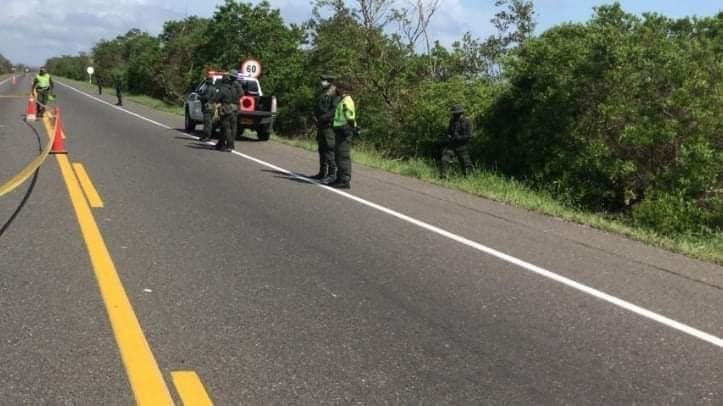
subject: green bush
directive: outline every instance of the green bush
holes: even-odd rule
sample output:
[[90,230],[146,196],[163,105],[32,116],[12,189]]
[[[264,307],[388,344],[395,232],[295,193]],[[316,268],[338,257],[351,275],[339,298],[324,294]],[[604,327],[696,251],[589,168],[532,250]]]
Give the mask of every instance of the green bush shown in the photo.
[[595,17],[586,24],[566,24],[552,29],[522,45],[505,64],[509,87],[491,108],[485,122],[484,159],[497,165],[509,174],[524,179],[572,202],[594,210],[625,213],[638,203],[636,220],[652,227],[660,220],[660,230],[680,232],[715,228],[718,206],[710,202],[722,185],[723,157],[720,134],[723,130],[723,69],[720,54],[723,37],[723,12],[714,18],[673,20],[652,13],[641,18],[626,13],[617,5],[599,7]]
[[662,234],[673,235],[679,234],[691,231],[701,231],[700,227],[704,223],[706,215],[704,211],[693,202],[680,195],[664,193],[658,193],[645,199],[633,208],[632,213],[634,221],[637,225],[656,230]]

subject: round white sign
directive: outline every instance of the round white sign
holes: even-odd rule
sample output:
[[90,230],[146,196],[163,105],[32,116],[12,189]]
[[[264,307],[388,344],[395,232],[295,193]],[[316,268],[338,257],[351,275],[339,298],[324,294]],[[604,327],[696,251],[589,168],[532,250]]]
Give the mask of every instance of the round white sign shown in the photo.
[[259,61],[252,59],[250,59],[243,62],[241,66],[241,75],[257,78],[261,75],[261,65]]
[[92,67],[87,67],[87,71],[88,75],[93,75],[94,73],[94,68]]

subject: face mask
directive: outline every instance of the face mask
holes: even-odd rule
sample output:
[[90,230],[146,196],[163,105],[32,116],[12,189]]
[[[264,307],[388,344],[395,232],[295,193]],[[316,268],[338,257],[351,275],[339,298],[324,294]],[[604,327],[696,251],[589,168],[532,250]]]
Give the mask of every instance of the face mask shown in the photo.
[[321,86],[322,88],[326,88],[330,86],[330,82],[326,80],[322,80],[321,82]]

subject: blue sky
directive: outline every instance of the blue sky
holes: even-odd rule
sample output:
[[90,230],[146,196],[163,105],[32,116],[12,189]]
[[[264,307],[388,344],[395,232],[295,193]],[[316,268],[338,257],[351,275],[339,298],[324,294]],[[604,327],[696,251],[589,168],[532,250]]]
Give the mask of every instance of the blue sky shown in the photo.
[[[14,62],[21,62],[37,65],[43,63],[48,57],[63,54],[76,54],[90,49],[99,38],[112,38],[135,27],[155,34],[160,30],[164,21],[171,19],[180,19],[187,15],[210,16],[219,0],[2,0],[0,21],[0,52]],[[442,0],[442,6],[433,20],[430,29],[433,38],[447,44],[459,38],[468,30],[478,37],[485,37],[494,31],[489,21],[495,12],[494,0]],[[539,32],[565,21],[585,21],[590,17],[594,6],[611,2],[603,0],[535,0]],[[723,9],[723,1],[705,0],[621,0],[624,9],[637,13],[653,11],[672,17],[679,17],[692,15],[709,16]],[[310,14],[309,0],[270,0],[273,6],[281,9],[285,20],[292,22],[303,22]]]

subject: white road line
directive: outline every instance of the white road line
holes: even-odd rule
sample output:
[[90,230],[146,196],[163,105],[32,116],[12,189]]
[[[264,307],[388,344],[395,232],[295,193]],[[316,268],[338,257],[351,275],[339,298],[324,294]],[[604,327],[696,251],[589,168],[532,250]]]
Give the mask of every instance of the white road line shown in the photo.
[[2,85],[7,82],[10,81],[11,78],[7,78],[9,79],[6,79],[2,81],[0,81],[0,85]]
[[[519,267],[523,269],[559,283],[619,307],[628,311],[709,343],[723,349],[723,339],[634,304],[563,276],[515,257],[435,226],[343,191],[319,184],[306,177],[259,159],[233,150],[233,154],[271,169],[277,170],[297,179],[316,185],[326,190],[414,225]],[[79,93],[105,104],[166,129],[172,129],[167,126],[118,107],[73,88],[67,85],[63,84]],[[188,135],[193,139],[199,139],[199,137]]]
[[81,94],[98,102],[109,106],[117,110],[122,111],[130,115],[140,119],[151,123],[165,129],[172,129],[172,128],[156,121],[150,119],[142,116],[138,114],[125,109],[119,106],[114,105],[101,99],[95,97],[87,93],[61,82],[57,80],[54,82],[57,83],[76,92]]

